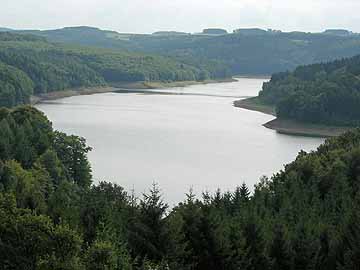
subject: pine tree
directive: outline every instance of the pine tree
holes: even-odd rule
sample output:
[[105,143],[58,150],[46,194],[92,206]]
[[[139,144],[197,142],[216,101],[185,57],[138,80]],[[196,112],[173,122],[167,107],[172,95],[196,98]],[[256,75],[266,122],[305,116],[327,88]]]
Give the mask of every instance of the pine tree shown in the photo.
[[260,229],[256,223],[250,220],[246,225],[243,232],[245,241],[245,255],[242,263],[243,269],[248,270],[259,270],[268,269],[268,261],[265,255],[265,245],[263,237]]
[[335,269],[336,265],[331,264],[329,258],[330,260],[330,249],[329,236],[327,231],[323,231],[320,236],[320,246],[316,256],[315,270],[326,270]]
[[159,262],[166,252],[166,245],[168,241],[166,233],[166,224],[164,219],[168,205],[164,203],[161,196],[161,192],[157,185],[154,182],[149,194],[143,194],[143,198],[140,202],[139,209],[139,215],[132,226],[130,236],[130,244],[132,251],[143,258],[147,257],[150,260]]
[[246,184],[244,183],[243,183],[240,188],[240,196],[241,200],[243,203],[247,203],[249,201],[250,197],[250,192]]
[[309,269],[312,263],[313,263],[314,255],[313,246],[314,244],[309,241],[305,231],[305,229],[303,225],[299,225],[299,229],[297,231],[295,235],[295,238],[292,243],[293,255],[293,268],[294,270],[298,270]]
[[13,136],[14,136],[6,119],[4,119],[0,121],[0,159],[6,160],[11,158],[12,150],[12,144]]
[[284,230],[280,225],[276,225],[274,229],[274,236],[272,242],[270,246],[269,256],[271,261],[271,269],[274,270],[283,270],[290,269],[291,267],[291,259],[288,246],[285,239]]
[[232,207],[232,213],[236,213],[242,211],[242,216],[243,214],[244,216],[247,205],[247,204],[250,200],[250,192],[246,184],[244,182],[240,187],[236,187],[236,189],[234,193],[233,192]]
[[360,193],[358,193],[353,206],[352,212],[345,228],[345,231],[343,237],[342,249],[344,250],[344,261],[342,265],[339,265],[339,270],[360,270]]

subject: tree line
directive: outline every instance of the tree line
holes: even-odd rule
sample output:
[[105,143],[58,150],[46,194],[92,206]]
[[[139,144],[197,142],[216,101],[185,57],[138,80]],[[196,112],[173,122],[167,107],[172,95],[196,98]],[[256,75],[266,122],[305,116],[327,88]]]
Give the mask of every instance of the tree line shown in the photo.
[[19,107],[12,109],[0,109],[0,269],[130,269],[138,270],[163,269],[205,270],[258,269],[321,269],[332,270],[359,269],[360,261],[360,129],[349,132],[338,138],[329,139],[315,151],[310,153],[300,152],[296,159],[270,178],[263,177],[250,193],[249,188],[239,180],[239,187],[231,192],[204,193],[199,198],[190,190],[183,201],[172,209],[163,201],[159,187],[155,184],[140,199],[116,184],[104,182],[93,184],[87,154],[91,149],[82,138],[54,131],[48,119],[39,111],[30,107]]
[[295,71],[279,73],[273,75],[270,82],[264,84],[263,89],[259,95],[259,99],[267,104],[275,105],[277,109],[277,116],[281,118],[287,118],[305,122],[325,124],[353,126],[358,126],[360,122],[360,55],[355,57],[338,60],[331,62],[298,67]]
[[28,35],[23,35],[5,32],[0,34],[0,106],[11,107],[15,105],[29,103],[31,94],[35,95],[72,88],[95,86],[100,86],[108,83],[121,82],[154,81],[189,81],[204,80],[227,75],[225,74],[215,74],[203,67],[197,67],[164,57],[138,53],[133,53],[118,50],[100,49],[49,43],[44,38]]

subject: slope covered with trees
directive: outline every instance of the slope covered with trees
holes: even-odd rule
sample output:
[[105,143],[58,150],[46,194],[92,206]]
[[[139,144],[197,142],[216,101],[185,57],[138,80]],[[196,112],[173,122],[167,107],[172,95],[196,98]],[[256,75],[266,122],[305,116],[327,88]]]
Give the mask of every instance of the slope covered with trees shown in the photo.
[[16,104],[28,103],[31,94],[39,94],[71,88],[102,85],[114,82],[157,81],[183,81],[204,80],[217,77],[211,70],[191,66],[165,57],[114,50],[70,46],[48,43],[44,38],[5,32],[0,34],[0,105],[10,107]]
[[360,53],[360,35],[343,30],[328,30],[322,33],[286,32],[257,29],[239,29],[230,34],[210,36],[201,34],[178,35],[169,33],[168,35],[149,35],[125,34],[88,27],[69,27],[61,29],[42,31],[32,31],[31,33],[45,37],[52,41],[66,43],[109,48],[120,48],[132,51],[152,53],[164,55],[186,63],[200,67],[209,68],[215,65],[218,72],[228,72],[232,75],[245,74],[260,75],[292,70],[298,66],[302,65],[354,56]]
[[210,194],[205,192],[200,201],[190,191],[184,202],[171,209],[163,202],[158,187],[154,184],[149,193],[138,199],[115,184],[103,182],[96,184],[91,183],[91,170],[85,154],[90,150],[84,139],[54,131],[45,116],[34,108],[21,107],[10,110],[0,109],[0,260],[2,269],[190,269],[202,270],[261,269],[322,269],[333,270],[358,269],[360,254],[360,182],[360,129],[329,140],[312,153],[301,152],[295,160],[270,179],[262,178],[251,195],[245,183],[232,192]]
[[277,117],[291,119],[306,122],[337,125],[360,126],[360,55],[352,58],[338,60],[331,62],[298,67],[295,71],[291,72],[280,73],[273,75],[271,81],[264,84],[263,89],[259,95],[260,100],[267,104],[275,105],[277,108]]

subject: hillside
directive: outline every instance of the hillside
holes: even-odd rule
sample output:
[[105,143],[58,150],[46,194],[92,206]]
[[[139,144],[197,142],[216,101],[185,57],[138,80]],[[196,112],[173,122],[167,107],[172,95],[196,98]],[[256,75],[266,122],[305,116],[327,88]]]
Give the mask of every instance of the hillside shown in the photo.
[[5,32],[14,31],[12,29],[8,28],[0,27],[0,32]]
[[281,119],[290,119],[303,122],[331,125],[350,126],[360,126],[360,55],[356,57],[325,63],[299,67],[292,72],[279,73],[273,75],[270,82],[264,84],[263,89],[259,94],[259,100],[263,103],[270,105],[276,106],[277,117]]
[[212,73],[220,75],[227,74],[235,75],[244,74],[259,75],[270,74],[294,69],[300,65],[310,64],[318,62],[329,61],[341,58],[354,56],[360,53],[360,35],[345,30],[329,29],[322,33],[286,32],[257,29],[239,29],[228,35],[223,30],[221,35],[206,35],[200,34],[176,35],[172,34],[158,35],[125,34],[88,27],[70,27],[61,29],[42,31],[32,31],[31,33],[45,37],[51,41],[101,47],[126,49],[131,51],[161,54],[199,68],[212,69]]
[[108,83],[148,81],[187,81],[204,80],[217,77],[211,70],[191,66],[166,57],[115,50],[55,44],[47,42],[45,38],[32,35],[28,35],[0,32],[0,105],[9,107],[19,104],[28,103],[30,95],[35,95],[72,88],[104,85]]
[[93,184],[87,153],[91,150],[84,139],[54,131],[50,123],[42,113],[31,107],[19,107],[11,110],[0,108],[0,261],[3,269],[125,269],[129,270],[172,269],[216,270],[257,269],[320,269],[335,270],[358,269],[360,254],[360,187],[359,183],[360,147],[360,130],[358,129],[327,141],[312,153],[301,152],[295,160],[271,178],[262,178],[256,186],[253,195],[244,183],[232,192],[210,194],[205,192],[200,200],[190,191],[185,200],[173,209],[168,209],[156,184],[141,198],[136,198],[118,185],[104,182]]

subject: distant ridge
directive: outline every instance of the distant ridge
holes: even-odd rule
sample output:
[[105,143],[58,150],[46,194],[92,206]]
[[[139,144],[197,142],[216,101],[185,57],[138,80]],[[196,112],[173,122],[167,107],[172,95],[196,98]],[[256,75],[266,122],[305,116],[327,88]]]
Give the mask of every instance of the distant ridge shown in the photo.
[[341,36],[345,36],[356,35],[356,33],[354,33],[351,31],[344,29],[328,29],[324,31],[323,34],[332,35]]
[[178,36],[187,35],[191,35],[191,33],[182,32],[176,31],[159,31],[152,33],[152,35],[159,36]]
[[204,29],[202,33],[202,34],[213,35],[224,35],[228,34],[227,30],[219,28],[207,28],[209,29]]
[[[151,34],[144,34],[124,33],[87,26],[76,26],[50,30],[14,30],[18,33],[32,34],[46,38],[50,42],[97,47],[135,52],[155,54],[172,58],[185,64],[207,70],[219,77],[227,77],[231,75],[268,75],[289,70],[294,70],[297,66],[329,61],[354,56],[360,54],[360,35],[344,29],[330,29],[315,33],[297,31],[289,32],[284,32],[280,30],[255,28],[239,28],[230,33],[220,28],[209,28],[197,33],[189,33],[174,31],[158,31]],[[204,73],[205,78],[208,75]]]
[[13,29],[2,27],[0,27],[0,32],[6,32],[15,31]]

